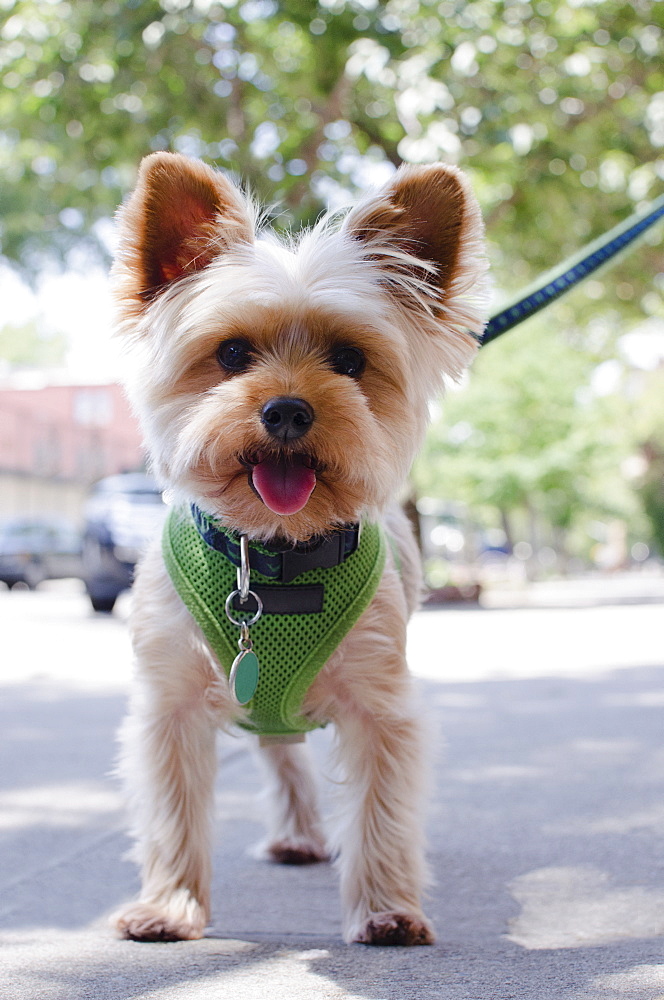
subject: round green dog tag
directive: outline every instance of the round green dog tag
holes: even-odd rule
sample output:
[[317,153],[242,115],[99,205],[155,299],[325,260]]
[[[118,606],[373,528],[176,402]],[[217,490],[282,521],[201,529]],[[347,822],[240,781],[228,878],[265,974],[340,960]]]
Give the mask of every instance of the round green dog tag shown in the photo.
[[231,693],[238,704],[243,705],[247,704],[255,693],[258,684],[259,672],[259,666],[256,654],[250,650],[244,650],[236,657],[231,668],[229,679]]

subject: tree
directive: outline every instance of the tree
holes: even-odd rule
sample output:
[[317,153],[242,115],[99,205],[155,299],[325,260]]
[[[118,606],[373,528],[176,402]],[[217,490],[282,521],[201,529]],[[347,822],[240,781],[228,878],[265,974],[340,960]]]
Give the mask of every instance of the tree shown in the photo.
[[545,540],[568,554],[587,555],[587,536],[579,531],[594,520],[636,519],[639,507],[623,473],[624,462],[636,451],[637,428],[631,418],[629,399],[618,390],[608,395],[593,380],[600,365],[617,354],[616,335],[608,332],[605,324],[597,324],[590,337],[568,332],[571,307],[560,303],[552,310],[553,324],[541,319],[482,350],[462,391],[448,393],[442,416],[435,422],[413,474],[418,492],[466,503],[486,526],[501,525],[512,543],[529,535],[536,544],[543,529],[549,537]]
[[[9,13],[2,29],[0,120],[9,123],[0,136],[2,246],[4,255],[32,273],[45,255],[61,254],[83,239],[99,242],[99,221],[107,219],[132,182],[138,159],[151,149],[172,148],[203,157],[245,178],[263,200],[283,203],[282,224],[310,222],[326,202],[336,203],[402,161],[454,160],[468,169],[484,206],[498,285],[507,289],[519,286],[624,216],[654,191],[664,171],[659,155],[664,142],[664,62],[662,58],[662,6],[654,0],[567,0],[562,2],[511,0],[317,0],[76,0],[4,0]],[[630,258],[617,280],[593,284],[592,310],[615,308],[623,315],[661,310],[661,298],[651,276],[664,270],[661,251],[650,250],[646,267]]]
[[[0,33],[0,142],[2,254],[26,275],[37,275],[47,259],[105,253],[106,222],[131,186],[140,157],[155,149],[171,149],[199,156],[244,179],[263,202],[280,204],[276,225],[309,224],[326,205],[337,206],[403,162],[454,161],[468,171],[484,209],[496,287],[510,294],[641,206],[658,192],[664,173],[664,4],[649,0],[266,0],[3,0],[7,16]],[[618,419],[603,413],[607,402],[588,394],[594,366],[615,349],[615,332],[645,316],[664,316],[664,255],[655,234],[605,276],[587,281],[573,296],[481,353],[468,394],[448,397],[449,419],[435,431],[417,475],[421,488],[463,497],[507,513],[531,509],[562,531],[575,527],[580,510],[629,513],[635,507],[619,472],[631,419],[617,395]]]
[[0,329],[0,367],[3,362],[9,367],[24,368],[50,367],[63,363],[66,351],[66,338],[60,333],[46,334],[42,328],[42,324],[34,320],[19,325],[9,324]]
[[636,424],[636,434],[643,460],[643,469],[640,479],[637,483],[637,491],[649,522],[654,547],[664,558],[664,365],[648,373],[639,392],[639,406]]

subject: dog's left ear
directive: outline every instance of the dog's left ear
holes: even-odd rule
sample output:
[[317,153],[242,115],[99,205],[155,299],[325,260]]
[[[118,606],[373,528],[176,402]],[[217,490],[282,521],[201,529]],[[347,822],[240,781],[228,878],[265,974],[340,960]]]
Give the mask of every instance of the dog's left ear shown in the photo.
[[248,204],[241,192],[222,174],[199,161],[177,154],[163,152],[149,155],[141,163],[136,188],[126,204],[118,212],[120,239],[114,271],[118,296],[125,306],[136,309],[155,298],[170,284],[207,266],[213,259],[239,243],[250,243],[253,239],[253,224]]
[[343,228],[348,235],[364,242],[368,256],[379,263],[396,295],[400,289],[399,276],[409,272],[432,293],[432,301],[444,308],[463,286],[467,289],[486,269],[483,241],[483,226],[479,207],[464,175],[455,167],[442,164],[423,166],[404,166],[399,169],[391,182],[376,195],[364,201],[349,213]]

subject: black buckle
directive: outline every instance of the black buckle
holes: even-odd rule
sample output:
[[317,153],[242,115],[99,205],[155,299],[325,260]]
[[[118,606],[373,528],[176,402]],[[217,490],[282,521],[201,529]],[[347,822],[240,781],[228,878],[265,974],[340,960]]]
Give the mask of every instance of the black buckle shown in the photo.
[[339,530],[328,536],[324,536],[312,543],[306,543],[300,548],[293,548],[282,551],[281,582],[288,583],[301,574],[311,569],[332,568],[344,562],[359,546],[360,525],[352,525]]

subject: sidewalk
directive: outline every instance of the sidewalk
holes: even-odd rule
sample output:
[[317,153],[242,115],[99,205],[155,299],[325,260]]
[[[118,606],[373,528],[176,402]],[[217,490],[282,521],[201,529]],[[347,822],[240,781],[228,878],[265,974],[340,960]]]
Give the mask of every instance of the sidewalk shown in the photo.
[[[402,1000],[660,1000],[664,995],[664,606],[653,593],[608,596],[607,601],[548,601],[538,607],[427,611],[416,616],[410,635],[420,691],[440,740],[429,820],[430,862],[436,880],[428,907],[440,939],[433,948],[374,949],[341,943],[336,874],[330,865],[290,869],[253,860],[246,848],[261,835],[260,781],[245,737],[221,739],[212,931],[203,941],[161,945],[117,941],[106,927],[106,914],[137,889],[134,866],[121,857],[128,847],[118,789],[111,778],[115,730],[123,712],[128,672],[128,646],[121,620],[88,614],[83,596],[55,589],[34,594],[0,594],[0,631],[11,668],[3,679],[0,721],[0,997],[10,1000]],[[309,738],[324,773],[330,735],[321,731]]]

